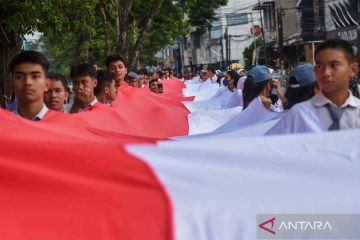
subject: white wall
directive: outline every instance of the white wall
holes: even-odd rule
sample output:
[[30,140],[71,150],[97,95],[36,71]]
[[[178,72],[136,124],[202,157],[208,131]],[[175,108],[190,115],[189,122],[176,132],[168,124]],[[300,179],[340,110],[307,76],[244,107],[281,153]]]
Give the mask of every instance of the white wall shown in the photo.
[[[258,11],[252,11],[253,7],[258,4],[258,0],[229,0],[227,5],[216,10],[217,15],[220,19],[221,29],[215,32],[214,36],[222,36],[225,32],[227,21],[226,14],[243,14],[248,13],[248,23],[239,25],[232,26],[228,26],[228,35],[236,35],[240,37],[230,37],[230,51],[231,53],[230,60],[237,60],[241,63],[244,63],[243,56],[243,50],[247,47],[252,43],[253,39],[250,35],[251,23],[251,17],[250,13],[252,12],[253,19],[254,25],[260,25],[260,15]],[[223,40],[224,50],[224,57],[226,57],[225,47],[226,45],[225,40]]]

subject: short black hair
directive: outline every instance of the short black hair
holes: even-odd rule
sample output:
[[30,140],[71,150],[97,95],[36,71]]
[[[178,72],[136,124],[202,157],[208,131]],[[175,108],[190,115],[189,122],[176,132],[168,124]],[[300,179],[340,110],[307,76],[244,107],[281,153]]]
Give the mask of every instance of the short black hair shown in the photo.
[[113,82],[111,81],[115,81],[115,75],[113,72],[106,70],[98,70],[97,73],[97,79],[98,83],[94,90],[95,95],[97,95],[101,93],[105,87],[106,86],[111,86],[109,85]]
[[49,74],[48,72],[47,78],[53,81],[60,81],[62,84],[66,92],[70,92],[70,89],[69,88],[67,79],[61,74],[50,72]]
[[83,63],[78,65],[73,65],[71,68],[70,75],[71,79],[74,79],[75,77],[84,76],[89,76],[94,79],[98,78],[97,77],[97,75],[96,68],[91,64],[87,63]]
[[207,70],[213,73],[214,74],[216,74],[216,71],[214,67],[207,67]]
[[42,53],[35,51],[23,51],[15,56],[11,61],[9,65],[10,72],[13,73],[14,70],[17,65],[24,63],[30,63],[37,64],[41,65],[45,73],[46,76],[49,68],[49,63],[47,59]]
[[166,68],[165,67],[164,72],[167,71],[170,73],[168,74],[173,74],[172,69],[168,68]]
[[148,75],[148,71],[145,69],[141,69],[138,71],[140,75]]
[[109,68],[111,63],[117,61],[122,61],[126,67],[126,63],[124,58],[119,54],[113,54],[109,56],[106,59],[106,64],[107,68]]
[[152,80],[150,80],[148,85],[150,86],[152,82],[160,82],[158,80],[154,79]]
[[349,63],[353,62],[353,59],[355,55],[352,47],[347,41],[340,39],[330,39],[320,44],[315,51],[315,55],[316,57],[318,53],[324,50],[330,49],[334,49],[342,51],[349,62]]

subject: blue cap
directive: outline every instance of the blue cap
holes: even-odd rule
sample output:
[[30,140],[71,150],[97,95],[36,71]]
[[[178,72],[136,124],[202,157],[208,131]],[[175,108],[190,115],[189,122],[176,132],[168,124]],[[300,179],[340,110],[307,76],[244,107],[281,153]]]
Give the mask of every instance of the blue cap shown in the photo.
[[262,65],[259,65],[254,67],[249,71],[248,76],[251,76],[257,84],[258,83],[266,81],[271,80],[272,78],[271,74],[269,70],[266,66]]
[[313,65],[311,64],[301,64],[303,65],[299,65],[292,70],[290,74],[289,79],[293,77],[295,78],[298,83],[299,84],[292,84],[288,87],[295,88],[301,87],[314,83],[316,80],[316,78]]

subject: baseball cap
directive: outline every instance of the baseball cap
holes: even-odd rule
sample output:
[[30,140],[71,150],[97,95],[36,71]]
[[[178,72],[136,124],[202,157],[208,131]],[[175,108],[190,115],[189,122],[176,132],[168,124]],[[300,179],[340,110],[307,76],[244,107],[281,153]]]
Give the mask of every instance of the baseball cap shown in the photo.
[[259,65],[254,67],[249,71],[248,76],[251,76],[257,84],[258,83],[266,81],[271,80],[272,78],[271,74],[269,70],[266,66],[262,65]]
[[128,78],[131,78],[137,80],[139,79],[139,75],[134,72],[130,71],[128,74]]
[[295,78],[297,82],[297,84],[290,84],[289,87],[293,88],[297,88],[301,87],[314,83],[316,80],[313,64],[302,64],[300,65],[299,65],[292,70],[289,77],[289,81],[291,78]]

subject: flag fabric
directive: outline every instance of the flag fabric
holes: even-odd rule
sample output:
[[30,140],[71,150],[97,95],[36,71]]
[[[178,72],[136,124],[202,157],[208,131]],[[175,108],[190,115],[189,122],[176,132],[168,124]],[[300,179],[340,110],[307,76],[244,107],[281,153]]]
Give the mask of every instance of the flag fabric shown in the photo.
[[131,153],[147,162],[159,177],[168,192],[173,206],[175,240],[196,240],[219,239],[225,240],[246,239],[256,239],[257,226],[256,221],[256,214],[351,214],[360,213],[360,147],[360,130],[327,133],[303,134],[289,136],[249,137],[222,136],[175,142],[161,142],[154,146],[133,146],[128,148]]
[[[240,107],[227,120],[225,112],[221,114],[207,113],[223,123],[214,131],[189,137],[189,111],[182,103],[184,96],[182,91],[185,85],[174,78],[164,85],[164,95],[157,95],[144,89],[137,89],[126,86],[120,88],[117,100],[110,106],[100,104],[78,114],[70,115],[51,111],[42,122],[33,122],[21,118],[5,110],[0,110],[0,239],[21,240],[53,240],[76,239],[134,240],[143,239],[155,240],[256,239],[256,214],[307,213],[317,214],[360,213],[360,130],[260,137],[282,118],[282,113],[269,113],[257,99],[242,112]],[[209,88],[197,86],[199,93]],[[229,108],[221,111],[234,111],[235,108]],[[184,136],[178,139],[168,140],[176,136]]]
[[241,90],[236,90],[236,88],[233,92],[228,89],[229,88],[221,87],[217,93],[212,97],[209,99],[201,101],[192,101],[184,102],[184,104],[191,112],[205,110],[220,110],[229,108],[233,108],[239,106],[243,106],[243,103],[242,94]]

